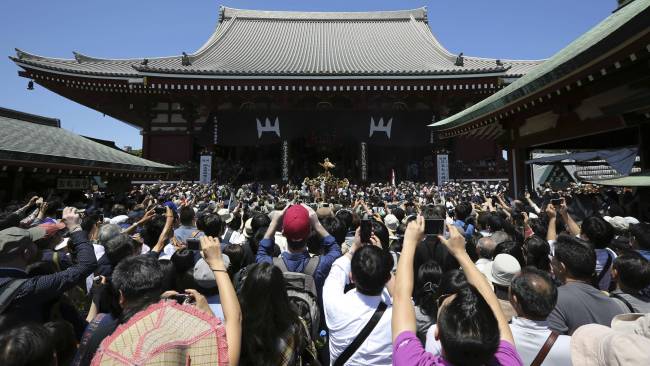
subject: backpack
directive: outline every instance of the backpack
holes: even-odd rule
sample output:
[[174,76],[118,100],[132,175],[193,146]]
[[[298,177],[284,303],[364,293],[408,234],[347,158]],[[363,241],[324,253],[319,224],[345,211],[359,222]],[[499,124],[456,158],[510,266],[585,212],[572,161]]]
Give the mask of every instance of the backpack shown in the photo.
[[297,315],[305,321],[313,339],[319,334],[320,320],[320,309],[318,303],[318,299],[317,290],[314,279],[314,275],[319,264],[320,258],[317,256],[310,258],[302,273],[289,271],[284,260],[280,257],[273,257],[273,265],[280,268],[286,281],[288,297],[290,302],[294,307],[297,312]]

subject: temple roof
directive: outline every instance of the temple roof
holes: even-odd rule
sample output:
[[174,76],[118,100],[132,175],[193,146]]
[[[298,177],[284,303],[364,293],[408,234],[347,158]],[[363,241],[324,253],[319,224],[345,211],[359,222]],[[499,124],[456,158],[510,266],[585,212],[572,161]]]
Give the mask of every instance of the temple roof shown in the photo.
[[45,124],[35,118],[60,122],[56,119],[51,119],[3,108],[0,108],[0,129],[2,133],[0,137],[0,160],[19,160],[102,168],[143,172],[165,172],[174,167],[144,159],[127,153],[121,150],[109,147],[78,135],[59,127]]
[[[649,29],[650,9],[650,0],[637,0],[630,3],[614,12],[590,30],[579,37],[529,73],[492,95],[456,114],[430,125],[435,130],[449,130],[467,126],[509,109],[514,105],[557,83],[567,80],[572,75],[585,66],[604,59],[619,48],[623,43],[628,42],[635,36],[647,34]],[[646,50],[650,51],[650,46]]]
[[457,55],[447,51],[433,35],[428,23],[426,8],[395,11],[361,12],[296,12],[245,10],[221,7],[218,27],[204,45],[184,59],[183,55],[157,58],[103,59],[74,53],[75,59],[58,59],[38,56],[17,49],[17,57],[11,57],[19,66],[42,68],[49,71],[102,76],[138,77],[150,75],[168,76],[181,74],[185,77],[298,77],[302,76],[321,77],[370,77],[374,76],[419,77],[460,77],[473,75],[522,76],[542,61],[501,60],[464,56],[462,67],[456,64]]

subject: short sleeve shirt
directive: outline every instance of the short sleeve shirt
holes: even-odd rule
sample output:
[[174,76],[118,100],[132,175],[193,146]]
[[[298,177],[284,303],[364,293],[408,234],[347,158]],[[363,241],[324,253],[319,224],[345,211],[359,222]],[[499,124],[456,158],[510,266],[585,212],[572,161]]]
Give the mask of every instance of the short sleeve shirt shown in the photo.
[[[414,332],[410,331],[404,331],[398,335],[393,344],[393,365],[398,366],[431,366],[443,365],[447,366],[452,364],[440,356],[435,356],[425,351],[421,343]],[[492,360],[487,364],[493,366],[519,366],[523,365],[514,345],[504,340],[501,340]]]

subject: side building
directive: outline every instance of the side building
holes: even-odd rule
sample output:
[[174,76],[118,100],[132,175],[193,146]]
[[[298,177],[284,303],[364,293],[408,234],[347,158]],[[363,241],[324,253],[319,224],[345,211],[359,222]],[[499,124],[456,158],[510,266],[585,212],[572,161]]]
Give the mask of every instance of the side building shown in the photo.
[[43,190],[75,191],[91,189],[93,185],[118,191],[127,189],[132,180],[148,180],[165,179],[174,167],[140,158],[123,151],[75,134],[62,128],[59,119],[44,117],[4,108],[0,108],[0,183],[0,202],[7,202],[13,199],[20,199],[30,192],[46,193]]

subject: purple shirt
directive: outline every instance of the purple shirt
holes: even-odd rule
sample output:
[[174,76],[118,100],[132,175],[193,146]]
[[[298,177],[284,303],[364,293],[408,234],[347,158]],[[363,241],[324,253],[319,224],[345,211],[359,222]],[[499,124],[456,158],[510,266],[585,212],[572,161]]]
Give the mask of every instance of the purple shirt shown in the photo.
[[[435,356],[425,351],[421,343],[414,332],[410,331],[404,331],[398,335],[393,344],[393,365],[398,366],[403,365],[414,366],[443,365],[447,366],[452,364],[440,356]],[[487,365],[516,366],[523,366],[523,363],[514,346],[505,340],[501,340],[492,360]]]

